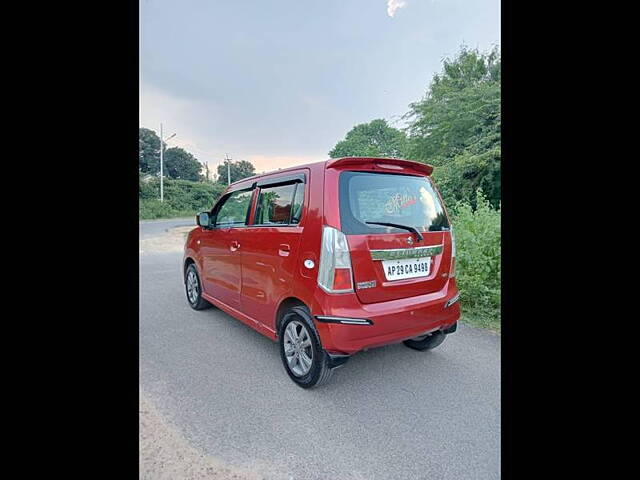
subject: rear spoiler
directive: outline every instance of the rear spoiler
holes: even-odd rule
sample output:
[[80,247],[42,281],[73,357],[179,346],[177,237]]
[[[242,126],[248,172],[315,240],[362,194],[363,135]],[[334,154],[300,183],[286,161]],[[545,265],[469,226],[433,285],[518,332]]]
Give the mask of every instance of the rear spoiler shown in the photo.
[[376,170],[394,170],[409,169],[428,175],[432,174],[433,168],[431,165],[413,161],[395,158],[363,157],[343,157],[341,158],[331,159],[327,161],[326,168],[333,168],[345,166],[355,166],[367,164],[370,165],[372,164],[376,166]]

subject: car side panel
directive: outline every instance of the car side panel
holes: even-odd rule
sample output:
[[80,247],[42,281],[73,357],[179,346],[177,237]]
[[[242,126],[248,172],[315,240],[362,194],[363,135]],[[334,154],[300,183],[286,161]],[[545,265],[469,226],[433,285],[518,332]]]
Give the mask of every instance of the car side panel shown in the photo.
[[265,327],[275,332],[275,319],[278,302],[281,298],[286,298],[296,281],[296,269],[300,242],[304,228],[292,226],[273,227],[251,226],[243,229],[241,246],[242,256],[242,275],[241,312],[255,319]]

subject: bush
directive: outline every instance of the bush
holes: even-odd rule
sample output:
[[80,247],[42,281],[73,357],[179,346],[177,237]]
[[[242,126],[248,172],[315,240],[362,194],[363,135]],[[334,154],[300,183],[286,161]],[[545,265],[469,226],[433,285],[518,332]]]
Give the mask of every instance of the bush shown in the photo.
[[165,218],[194,215],[201,211],[210,210],[221,194],[225,187],[224,185],[209,183],[194,182],[186,180],[180,180],[164,179],[164,202],[160,202],[159,197],[160,185],[159,179],[154,178],[145,182],[141,177],[139,184],[139,219],[146,219]]
[[475,199],[476,208],[474,209],[469,202],[458,201],[450,210],[456,242],[456,260],[457,282],[461,295],[461,304],[464,312],[477,316],[486,318],[482,323],[489,322],[492,327],[499,329],[500,321],[501,267],[501,217],[500,210],[493,209],[488,200],[481,190],[477,190]]

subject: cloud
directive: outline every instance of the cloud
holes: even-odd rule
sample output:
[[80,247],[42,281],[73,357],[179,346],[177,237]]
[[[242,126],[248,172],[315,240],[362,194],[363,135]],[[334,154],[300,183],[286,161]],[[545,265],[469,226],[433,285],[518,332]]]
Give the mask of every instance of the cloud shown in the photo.
[[154,85],[140,81],[139,125],[154,130],[159,136],[160,130],[160,122],[163,122],[165,137],[175,133],[176,137],[169,141],[168,147],[180,147],[193,154],[202,162],[207,161],[211,168],[213,164],[222,160],[227,149],[217,133],[219,129],[217,119],[222,116],[216,106],[203,100],[197,101],[186,99]]
[[387,0],[387,12],[389,16],[393,18],[395,14],[396,10],[397,10],[406,6],[406,1],[402,0]]

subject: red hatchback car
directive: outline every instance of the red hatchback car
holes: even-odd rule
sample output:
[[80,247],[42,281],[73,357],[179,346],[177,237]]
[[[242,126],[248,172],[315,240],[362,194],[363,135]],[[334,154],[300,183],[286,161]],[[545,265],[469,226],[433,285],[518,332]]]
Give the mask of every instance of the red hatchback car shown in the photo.
[[329,378],[333,369],[345,363],[350,356],[361,350],[399,342],[418,350],[428,350],[440,345],[447,334],[455,332],[460,315],[459,296],[455,278],[455,242],[450,222],[441,198],[430,177],[432,166],[394,158],[348,157],[328,160],[251,177],[231,184],[212,209],[197,216],[197,226],[187,237],[184,255],[184,275],[187,298],[191,307],[200,310],[214,305],[278,343],[284,367],[293,381],[305,389],[320,384]]

